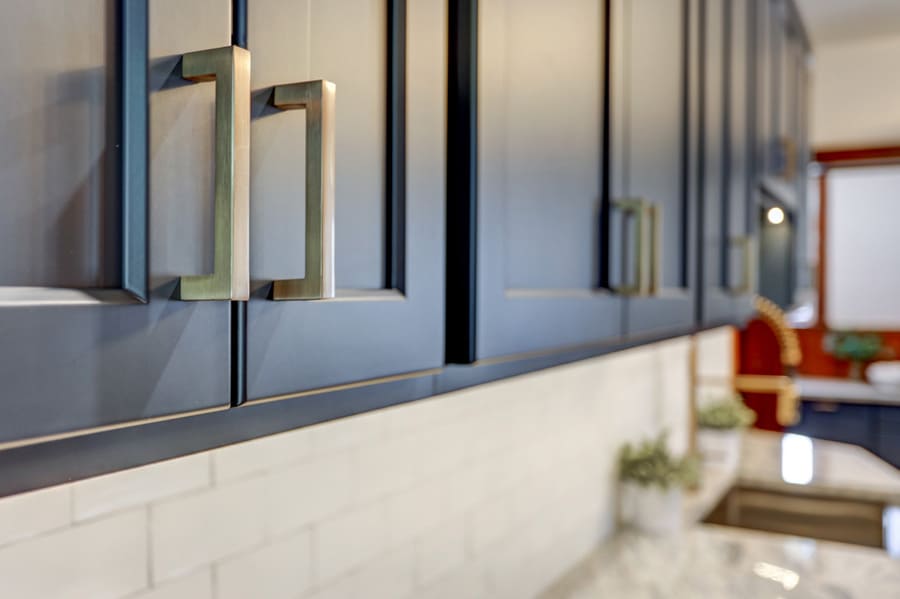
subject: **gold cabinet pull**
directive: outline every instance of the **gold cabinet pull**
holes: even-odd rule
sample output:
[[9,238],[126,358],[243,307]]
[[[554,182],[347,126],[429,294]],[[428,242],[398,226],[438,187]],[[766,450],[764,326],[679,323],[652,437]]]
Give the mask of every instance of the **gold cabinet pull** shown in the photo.
[[656,293],[658,288],[660,249],[660,229],[659,206],[640,198],[616,200],[613,204],[620,209],[624,215],[632,215],[636,221],[634,241],[635,269],[633,282],[616,287],[615,291],[620,294],[632,296],[650,296]]
[[731,243],[743,252],[742,257],[743,270],[741,282],[738,286],[731,288],[731,293],[737,295],[747,295],[755,292],[756,266],[756,245],[753,237],[749,235],[733,237]]
[[249,300],[249,162],[250,140],[250,52],[236,45],[187,53],[182,58],[182,78],[196,82],[215,81],[215,142],[214,265],[212,274],[181,276],[180,281],[180,300]]
[[283,279],[273,281],[272,300],[301,300],[335,298],[334,259],[334,204],[335,148],[334,133],[336,85],[324,79],[276,86],[274,90],[274,106],[283,110],[306,109],[306,203],[305,276],[301,279]]

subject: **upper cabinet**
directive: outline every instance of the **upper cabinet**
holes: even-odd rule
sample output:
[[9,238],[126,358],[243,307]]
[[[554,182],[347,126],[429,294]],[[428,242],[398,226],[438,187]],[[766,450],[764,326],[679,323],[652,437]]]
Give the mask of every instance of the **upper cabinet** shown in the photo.
[[208,273],[213,267],[215,84],[186,82],[181,76],[180,55],[230,44],[229,0],[200,0],[188,3],[162,0],[149,2],[149,34],[147,1],[76,0],[50,10],[47,2],[15,3],[4,8],[1,69],[5,83],[0,98],[0,132],[7,155],[0,173],[0,249],[0,373],[3,416],[0,420],[0,443],[183,413],[226,408],[229,402],[229,303],[179,301],[179,277]]
[[628,296],[624,315],[627,334],[633,336],[690,329],[696,319],[696,201],[698,72],[696,68],[697,40],[696,34],[698,2],[694,0],[611,0],[609,188],[608,193],[612,244],[609,252],[611,287]]
[[593,0],[544,1],[540,0],[468,0],[451,3],[451,51],[449,133],[447,291],[448,362],[468,362],[607,341],[624,336],[623,298],[609,287],[606,263],[609,244],[609,208],[605,197],[607,112],[605,79],[608,23],[604,2]]
[[250,257],[251,296],[247,319],[247,391],[249,401],[282,398],[315,389],[395,375],[413,375],[443,365],[443,298],[446,83],[446,8],[441,0],[331,0],[324,2],[266,0],[249,3],[248,46],[252,54]]
[[810,46],[798,12],[792,0],[767,0],[756,3],[757,53],[757,76],[758,128],[759,136],[757,148],[761,182],[767,194],[790,207],[802,207],[806,183],[805,166],[809,159],[808,130],[808,58]]
[[702,233],[702,323],[707,326],[731,321],[750,314],[756,286],[757,248],[754,225],[756,196],[753,155],[755,113],[752,92],[755,88],[753,23],[755,14],[753,0],[705,0],[702,18],[701,78],[703,82],[701,166],[703,183],[700,188]]

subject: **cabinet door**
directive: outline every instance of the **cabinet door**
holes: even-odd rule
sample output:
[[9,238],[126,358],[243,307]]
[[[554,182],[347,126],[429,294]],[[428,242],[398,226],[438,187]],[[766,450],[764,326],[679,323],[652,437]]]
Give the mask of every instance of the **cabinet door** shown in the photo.
[[[437,368],[443,363],[443,274],[446,71],[446,8],[440,0],[256,0],[250,4],[248,41],[253,60],[251,146],[251,298],[248,308],[248,393],[250,401],[289,396],[334,385]],[[335,83],[334,174],[335,204],[334,231],[336,298],[321,300],[271,300],[272,281],[305,277],[306,205],[317,198],[305,198],[307,154],[317,149],[305,147],[307,114],[305,110],[279,110],[272,107],[273,86],[322,79]]]
[[[626,325],[629,336],[686,329],[695,323],[696,190],[697,112],[697,43],[698,3],[691,0],[613,0],[612,5],[611,96],[611,173],[610,192],[613,205],[623,200],[638,200],[656,208],[656,222],[642,223],[640,218],[628,218],[628,211],[614,211],[613,271],[616,285],[630,285],[636,279],[652,279],[649,290],[628,299],[626,311]],[[654,240],[642,251],[630,252],[635,236]]]
[[755,285],[754,264],[756,256],[749,211],[753,195],[750,131],[751,126],[749,97],[751,69],[750,54],[750,18],[752,6],[748,0],[705,0],[704,37],[702,52],[703,84],[703,142],[702,146],[703,174],[702,201],[703,219],[703,251],[700,256],[703,270],[703,322],[707,325],[737,321],[750,313]]
[[0,443],[227,406],[229,395],[229,307],[227,302],[182,302],[173,298],[178,276],[208,272],[212,259],[214,85],[188,83],[180,78],[180,54],[230,44],[229,0],[155,0],[149,3],[149,135],[147,129],[147,1],[39,0],[5,6],[0,38],[0,69],[5,83],[0,94],[0,131],[6,154],[0,174],[0,339],[3,416],[0,420]]
[[[459,3],[452,8],[458,56],[453,63],[451,97],[460,98],[449,121],[455,170],[451,172],[448,202],[453,215],[449,250],[451,299],[448,307],[449,361],[464,362],[577,345],[605,342],[620,337],[622,299],[609,291],[605,263],[609,209],[604,200],[605,62],[606,19],[604,2],[597,0],[483,0]],[[475,249],[468,263],[464,258],[472,241]]]

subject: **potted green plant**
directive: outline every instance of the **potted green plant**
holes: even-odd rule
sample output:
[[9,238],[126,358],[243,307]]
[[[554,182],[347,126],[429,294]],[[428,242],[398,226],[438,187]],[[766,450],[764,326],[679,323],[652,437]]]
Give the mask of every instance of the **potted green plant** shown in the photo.
[[644,441],[636,446],[629,444],[624,445],[619,456],[620,502],[620,512],[622,523],[649,534],[668,534],[679,531],[683,525],[683,489],[697,482],[698,472],[696,460],[690,457],[674,457],[667,446],[667,435],[664,431],[656,438]]
[[881,336],[874,333],[850,332],[830,332],[823,339],[823,349],[839,360],[845,360],[849,362],[848,377],[852,379],[862,380],[864,363],[874,360],[883,354],[884,348]]
[[756,421],[756,413],[747,407],[739,393],[704,404],[698,411],[697,416],[698,429],[697,440],[699,453],[706,462],[729,468],[736,468],[740,460],[744,430]]

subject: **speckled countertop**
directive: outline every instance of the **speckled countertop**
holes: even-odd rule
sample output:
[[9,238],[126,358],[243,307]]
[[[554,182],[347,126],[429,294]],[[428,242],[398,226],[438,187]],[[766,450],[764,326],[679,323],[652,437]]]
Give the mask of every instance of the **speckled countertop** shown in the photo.
[[887,504],[900,505],[900,471],[863,448],[854,445],[761,431],[751,431],[746,434],[737,482],[742,486],[775,491],[850,498],[882,502]]
[[[900,598],[900,562],[878,549],[705,524],[690,524],[682,534],[674,537],[653,537],[625,530],[596,550],[540,596],[545,599],[889,599]],[[739,471],[704,466],[702,487],[685,496],[685,522],[697,522],[715,506],[733,484],[769,490],[836,497],[848,497],[900,505],[900,471],[858,446],[761,431],[747,432]]]
[[881,550],[710,525],[696,525],[677,537],[650,537],[631,532],[622,533],[601,547],[541,595],[542,599],[787,599],[886,599],[900,597],[900,561],[892,560]]

